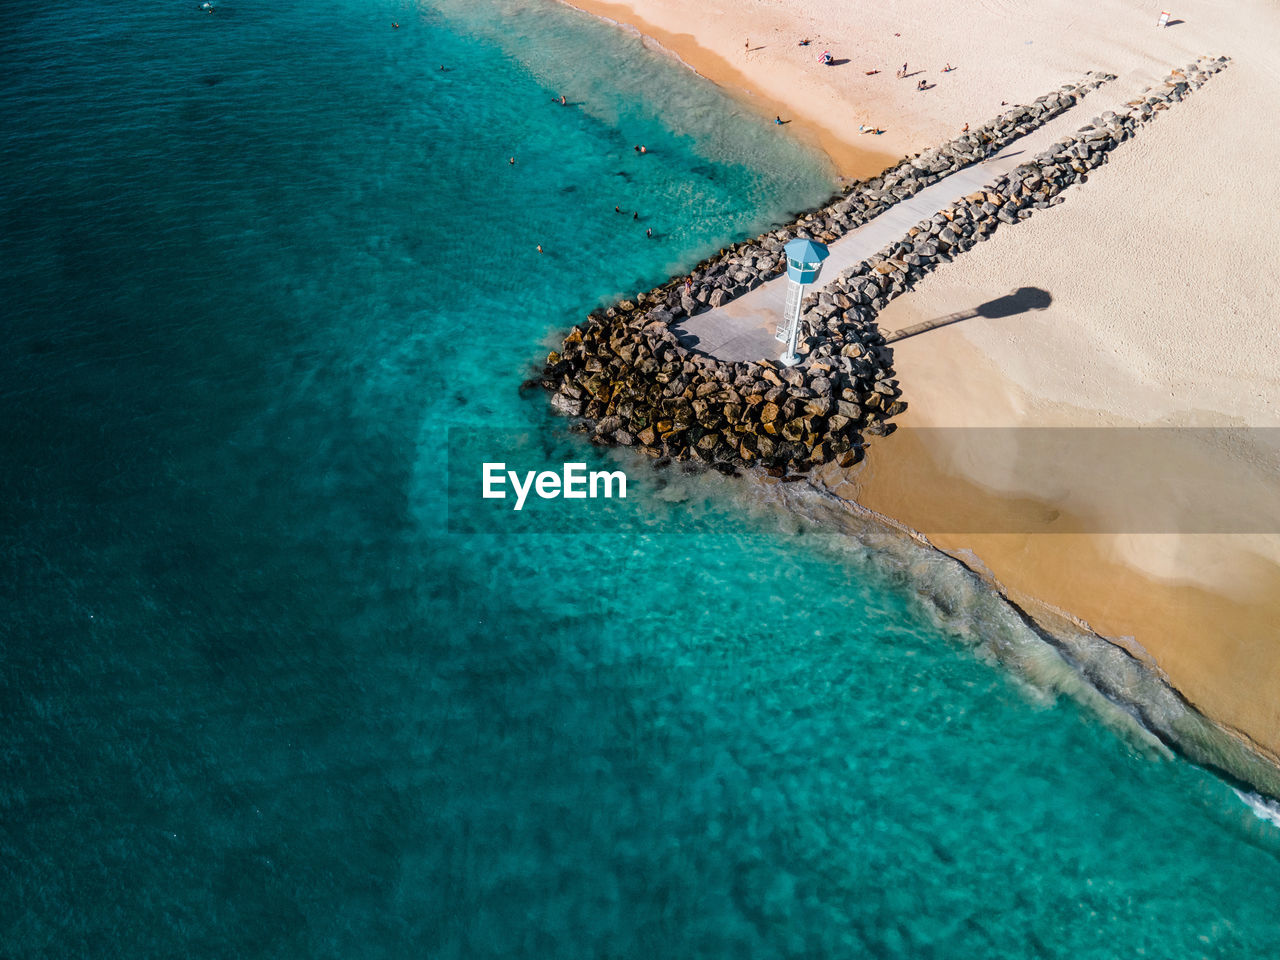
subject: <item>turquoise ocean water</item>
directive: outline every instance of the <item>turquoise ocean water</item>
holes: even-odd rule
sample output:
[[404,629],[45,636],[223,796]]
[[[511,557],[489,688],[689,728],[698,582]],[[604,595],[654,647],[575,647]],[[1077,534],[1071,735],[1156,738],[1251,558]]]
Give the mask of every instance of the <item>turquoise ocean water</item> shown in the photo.
[[[546,435],[593,465],[615,461],[565,435],[539,392],[517,392],[548,345],[583,313],[824,199],[834,184],[825,163],[627,34],[543,0],[427,4],[226,0],[209,16],[191,2],[9,3],[0,8],[0,455],[0,957],[509,957],[1249,957],[1280,955],[1280,830],[1252,815],[1225,783],[1182,761],[1157,758],[1068,698],[1049,695],[980,654],[997,616],[941,602],[923,564],[784,521],[723,477],[657,476],[626,460],[648,529],[627,535],[449,533],[445,454],[450,426]],[[709,522],[689,533],[676,506]]]

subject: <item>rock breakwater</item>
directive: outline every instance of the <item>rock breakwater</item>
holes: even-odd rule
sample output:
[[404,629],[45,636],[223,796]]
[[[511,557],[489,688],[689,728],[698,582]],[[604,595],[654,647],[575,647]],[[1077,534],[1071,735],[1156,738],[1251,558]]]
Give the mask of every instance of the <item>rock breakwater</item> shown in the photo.
[[771,361],[722,361],[684,345],[671,327],[682,318],[723,304],[784,272],[783,245],[797,236],[830,243],[949,173],[986,158],[1069,108],[1113,75],[1095,74],[1020,106],[940,147],[903,161],[876,178],[852,185],[825,205],[787,226],[720,252],[660,287],[591,314],[548,357],[540,379],[558,413],[578,419],[596,443],[634,446],[653,457],[698,461],[725,471],[758,463],[777,476],[833,461],[847,467],[861,459],[865,436],[881,436],[893,428],[889,420],[906,408],[892,368],[892,354],[875,322],[878,311],[938,265],[966,251],[1004,224],[1014,224],[1062,200],[1060,193],[1106,160],[1106,153],[1226,65],[1228,59],[1201,60],[1171,74],[1163,87],[1129,103],[1125,114],[1109,112],[980,191],[911,228],[907,235],[832,281],[805,302],[799,367],[785,368]]

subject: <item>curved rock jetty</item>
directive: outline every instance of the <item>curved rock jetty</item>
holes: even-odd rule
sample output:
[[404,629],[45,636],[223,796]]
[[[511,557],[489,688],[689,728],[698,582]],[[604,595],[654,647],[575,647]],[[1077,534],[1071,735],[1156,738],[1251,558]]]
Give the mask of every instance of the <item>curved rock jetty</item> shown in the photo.
[[671,327],[679,319],[725,302],[784,272],[784,244],[797,236],[829,243],[944,176],[990,155],[1066,110],[1114,75],[1095,74],[1020,106],[942,146],[902,162],[879,176],[850,186],[827,204],[785,227],[731,247],[697,265],[689,274],[591,315],[568,334],[561,349],[549,354],[540,380],[558,413],[580,419],[596,443],[637,446],[649,456],[699,461],[726,471],[760,463],[776,476],[833,460],[846,467],[861,459],[864,435],[881,436],[893,428],[887,421],[906,408],[892,370],[892,355],[874,319],[880,310],[936,266],[969,249],[1004,223],[1018,223],[1039,209],[1061,202],[1061,192],[1106,160],[1106,154],[1152,118],[1227,65],[1226,57],[1199,61],[1171,74],[1163,87],[1129,103],[1125,114],[1105,113],[1074,135],[910,230],[908,235],[835,279],[805,301],[799,366],[787,368],[768,360],[735,362],[716,359],[683,345]]

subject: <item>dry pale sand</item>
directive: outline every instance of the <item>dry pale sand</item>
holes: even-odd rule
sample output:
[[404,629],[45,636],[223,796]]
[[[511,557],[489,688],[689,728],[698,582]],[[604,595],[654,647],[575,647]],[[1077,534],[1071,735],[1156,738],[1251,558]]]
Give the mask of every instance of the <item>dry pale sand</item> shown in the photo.
[[[895,343],[895,363],[909,407],[898,434],[872,445],[870,458],[851,473],[824,475],[837,490],[930,534],[933,542],[991,574],[1018,602],[1067,612],[1154,663],[1204,712],[1280,758],[1280,534],[1280,446],[1261,433],[1209,444],[1198,434],[1177,435],[1160,449],[1179,469],[1152,472],[1151,501],[1181,499],[1227,529],[1256,528],[1249,534],[1127,531],[1125,508],[1087,456],[1074,463],[1049,455],[1035,432],[1012,433],[1001,456],[978,456],[963,430],[936,433],[912,427],[1280,426],[1280,344],[1274,307],[1280,276],[1273,212],[1280,209],[1280,125],[1271,120],[1280,85],[1280,3],[1190,1],[1173,9],[1174,27],[1156,29],[1157,7],[1125,0],[1023,4],[994,0],[933,4],[888,0],[873,5],[827,0],[628,0],[574,3],[652,35],[709,78],[803,124],[849,175],[864,175],[890,157],[914,153],[999,113],[1001,101],[1025,102],[1091,69],[1116,73],[1112,95],[1135,93],[1201,54],[1231,56],[1232,66],[1114,151],[1111,162],[1066,194],[1066,202],[998,233],[891,304],[879,317],[886,333],[974,308],[1019,288],[1038,288],[1052,298],[1048,308],[999,318],[974,317]],[[923,93],[894,75],[904,61],[936,87]],[[847,63],[825,68],[814,59],[825,48]],[[886,128],[881,138],[858,135],[859,123]],[[1023,533],[937,532],[1006,529],[1014,517]],[[1102,108],[1084,103],[1082,123]]]
[[[928,4],[915,0],[881,0],[875,4],[820,0],[571,0],[572,5],[629,25],[652,37],[719,85],[751,97],[766,116],[780,115],[811,131],[845,174],[858,177],[885,167],[885,160],[912,154],[954,136],[965,123],[981,123],[1001,112],[1001,102],[1027,102],[1090,69],[1108,70],[1130,80],[1150,83],[1198,54],[1214,51],[1242,58],[1251,55],[1275,77],[1280,65],[1274,51],[1277,10],[1263,0],[1233,3],[1196,0],[1173,11],[1178,24],[1160,31],[1154,26],[1159,7],[1130,0],[1045,0],[1033,5],[1004,0],[967,0]],[[839,65],[819,65],[817,56],[829,48]],[[885,129],[882,136],[859,135],[859,124]],[[911,78],[902,81],[894,75],[906,62]],[[914,90],[919,78],[936,85],[924,92]]]

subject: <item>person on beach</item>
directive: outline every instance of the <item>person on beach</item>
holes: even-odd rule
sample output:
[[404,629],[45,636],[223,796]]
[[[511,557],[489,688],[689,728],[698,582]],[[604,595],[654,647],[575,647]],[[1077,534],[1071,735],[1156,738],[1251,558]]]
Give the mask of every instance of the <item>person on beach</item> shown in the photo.
[[940,72],[947,73],[953,71],[955,68],[951,66],[948,61],[945,67]]
[[782,125],[783,123],[782,118],[781,120],[780,116],[775,116],[775,125]]
[[962,133],[967,133],[969,131],[970,127],[969,123],[967,121],[962,129]]
[[908,72],[908,64],[904,63],[901,69],[897,75],[900,78],[905,78]]
[[916,90],[923,90],[927,89],[926,81],[922,80],[918,81]]

